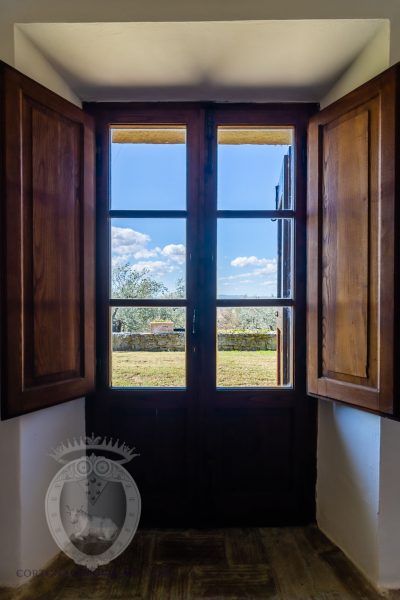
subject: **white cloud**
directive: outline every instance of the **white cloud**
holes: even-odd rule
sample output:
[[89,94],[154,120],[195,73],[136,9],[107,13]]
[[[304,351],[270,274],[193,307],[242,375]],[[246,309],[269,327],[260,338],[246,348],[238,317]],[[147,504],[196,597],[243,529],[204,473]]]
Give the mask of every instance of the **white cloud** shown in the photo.
[[186,249],[183,244],[170,244],[165,246],[161,252],[165,256],[169,259],[182,265],[185,261]]
[[120,256],[113,256],[111,261],[112,267],[116,267],[121,266],[127,263],[129,259],[129,257],[122,255]]
[[262,264],[259,262],[263,259],[259,259],[255,256],[248,256],[250,257],[243,256],[239,256],[232,260],[230,264],[235,267],[242,267],[252,265],[257,265]]
[[276,258],[269,259],[265,258],[259,258],[253,255],[254,256],[241,256],[237,257],[230,262],[231,266],[236,267],[242,268],[248,266],[254,266],[263,267],[260,269],[258,269],[253,272],[254,275],[271,273],[275,273],[277,270],[277,262]]
[[277,264],[270,263],[264,267],[257,269],[253,271],[253,275],[259,276],[260,275],[267,275],[276,274],[277,272]]
[[140,261],[133,264],[132,268],[139,271],[147,270],[150,274],[155,275],[161,276],[174,271],[176,267],[167,261]]
[[158,256],[161,252],[161,248],[157,247],[153,248],[155,249],[148,249],[144,248],[134,253],[133,257],[136,259],[143,259],[152,258]]
[[276,288],[277,282],[276,278],[277,270],[277,262],[276,258],[269,259],[265,258],[259,258],[255,256],[239,256],[232,260],[230,264],[235,268],[254,267],[250,270],[247,268],[245,272],[226,275],[218,278],[219,283],[225,290],[229,289],[231,293],[258,296],[260,291],[263,290],[262,294],[273,292]]
[[158,246],[151,247],[151,238],[148,234],[142,233],[131,228],[112,226],[112,265],[117,266],[123,264],[130,263],[133,269],[140,271],[146,270],[152,276],[162,278],[170,273],[180,270],[180,266],[185,262],[185,254],[186,250],[184,244],[170,244],[166,245],[162,248]]
[[246,272],[246,273],[239,274],[226,276],[222,277],[219,277],[219,281],[237,281],[246,280],[246,278],[254,277],[254,273],[250,272],[251,273]]
[[[263,277],[263,280],[274,282],[276,282],[276,275],[277,269],[276,265],[272,264],[265,267],[259,268],[249,272],[247,271],[243,273],[225,276],[219,277],[219,281],[237,281],[240,283],[250,283],[248,282],[256,283],[257,278]],[[262,282],[257,281],[257,285]]]
[[151,239],[149,235],[136,231],[130,228],[112,226],[112,251],[114,255],[125,256],[135,256],[133,255],[145,249],[145,247]]

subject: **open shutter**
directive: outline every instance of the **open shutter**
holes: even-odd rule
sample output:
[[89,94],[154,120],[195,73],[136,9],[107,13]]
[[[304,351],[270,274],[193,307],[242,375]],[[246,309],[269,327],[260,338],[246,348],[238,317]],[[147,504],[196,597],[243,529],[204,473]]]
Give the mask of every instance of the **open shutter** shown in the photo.
[[398,70],[397,65],[326,108],[311,119],[309,130],[308,248],[308,393],[338,400],[382,413],[393,414],[395,388],[394,337],[395,268],[396,118]]
[[6,418],[76,398],[93,390],[95,353],[94,324],[94,143],[92,120],[80,109],[4,64],[0,64],[1,90],[1,184],[2,292],[1,297],[2,417]]

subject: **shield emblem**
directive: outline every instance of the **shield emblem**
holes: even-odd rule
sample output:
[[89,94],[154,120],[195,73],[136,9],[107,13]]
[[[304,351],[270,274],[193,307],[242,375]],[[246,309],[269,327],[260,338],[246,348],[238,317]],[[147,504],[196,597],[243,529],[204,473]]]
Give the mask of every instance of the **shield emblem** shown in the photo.
[[106,564],[121,554],[130,543],[136,532],[140,518],[141,502],[139,491],[134,480],[123,466],[105,457],[92,454],[69,462],[62,467],[53,478],[46,495],[46,519],[53,538],[62,551],[78,564],[83,565],[93,571],[100,565]]

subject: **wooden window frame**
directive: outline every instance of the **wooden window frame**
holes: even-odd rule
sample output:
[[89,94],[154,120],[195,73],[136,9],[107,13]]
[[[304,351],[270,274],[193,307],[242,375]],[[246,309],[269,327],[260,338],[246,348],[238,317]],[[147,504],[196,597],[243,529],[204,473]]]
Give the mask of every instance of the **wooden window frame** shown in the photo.
[[[169,403],[183,405],[188,390],[197,390],[204,399],[210,393],[216,394],[221,405],[256,401],[258,405],[280,403],[290,396],[305,396],[306,364],[305,360],[306,338],[306,163],[307,129],[309,118],[319,109],[317,104],[233,104],[225,105],[196,103],[87,103],[84,108],[95,118],[97,145],[97,372],[97,399],[129,401],[138,406],[147,406],[163,395],[163,407]],[[282,216],[295,217],[293,280],[295,299],[247,300],[235,301],[234,306],[293,306],[296,313],[293,330],[293,386],[289,388],[216,388],[212,374],[198,381],[195,373],[187,372],[187,388],[112,388],[109,384],[109,355],[110,351],[109,318],[109,298],[108,275],[110,266],[110,253],[108,223],[109,211],[109,131],[112,125],[119,126],[133,124],[166,125],[190,123],[195,130],[197,159],[202,168],[197,173],[192,165],[188,180],[199,177],[198,200],[202,204],[205,198],[213,198],[216,202],[216,173],[217,125],[276,127],[292,127],[294,136],[295,190],[295,211],[282,211]],[[208,250],[215,246],[217,215],[209,211],[201,222],[193,204],[193,223],[188,224],[188,230],[198,240],[192,261],[201,266],[197,281],[200,289],[195,289],[189,279],[187,283],[187,310],[192,312],[195,293],[203,293],[203,304],[198,327],[213,323],[213,327],[208,326],[209,335],[215,335],[216,301],[214,284],[207,275],[215,260]],[[213,373],[217,351],[205,353],[205,348],[215,347],[213,340],[208,339],[203,348],[199,348],[202,372]],[[279,216],[279,211],[247,211],[218,211],[218,216],[263,217]],[[126,306],[156,306],[164,303],[159,300],[128,300],[120,303]],[[181,211],[148,211],[148,216],[181,216]],[[167,301],[168,305],[179,306],[186,305],[186,301]],[[217,306],[231,305],[230,301],[218,300]],[[195,343],[188,330],[188,343]],[[112,211],[112,216],[120,216],[119,211]]]

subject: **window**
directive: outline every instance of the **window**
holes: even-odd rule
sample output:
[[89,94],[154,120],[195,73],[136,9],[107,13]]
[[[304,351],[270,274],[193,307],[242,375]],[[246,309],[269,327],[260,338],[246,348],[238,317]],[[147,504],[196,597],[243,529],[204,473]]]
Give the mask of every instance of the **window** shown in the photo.
[[292,385],[292,344],[293,256],[294,206],[295,202],[293,184],[293,128],[256,127],[250,128],[235,128],[220,126],[218,130],[217,185],[217,387],[265,387],[288,386]]
[[[296,305],[303,302],[304,286],[296,277],[296,261],[302,260],[301,216],[304,212],[296,197],[296,115],[285,123],[251,108],[244,110],[248,124],[220,108],[213,110],[190,107],[158,107],[141,112],[132,108],[121,117],[115,109],[104,116],[102,126],[103,167],[99,238],[109,242],[100,247],[100,343],[107,350],[101,351],[101,381],[103,391],[150,396],[152,392],[197,393],[201,381],[214,390],[257,390],[292,389],[296,384],[295,341]],[[300,251],[294,246],[297,237]]]
[[[112,387],[186,387],[186,308],[184,304],[186,296],[186,233],[187,229],[186,190],[186,126],[154,127],[133,126],[129,128],[111,128],[110,135],[111,160],[110,173],[111,279],[110,296],[112,350],[110,383]],[[176,300],[182,302],[177,307]]]
[[[173,515],[176,523],[213,523],[264,522],[266,515],[311,515],[313,509],[312,472],[308,468],[313,438],[309,401],[305,391],[305,207],[305,151],[307,122],[314,105],[152,105],[109,105],[89,107],[96,117],[99,161],[98,170],[98,312],[97,316],[98,390],[88,409],[90,427],[95,431],[110,430],[140,448],[143,455],[137,480],[147,495],[144,504],[156,522],[165,522],[166,515]],[[141,288],[113,286],[112,276],[118,266],[132,271]],[[127,178],[129,192],[123,195],[113,177]]]

